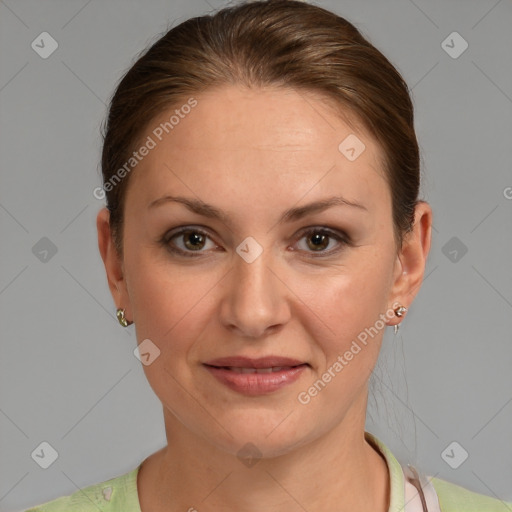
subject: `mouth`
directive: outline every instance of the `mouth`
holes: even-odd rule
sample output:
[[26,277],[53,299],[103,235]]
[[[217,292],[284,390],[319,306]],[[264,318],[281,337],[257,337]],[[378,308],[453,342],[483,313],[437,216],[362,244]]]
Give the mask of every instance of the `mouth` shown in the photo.
[[256,373],[259,374],[266,374],[273,373],[285,370],[286,371],[306,365],[306,363],[294,366],[280,366],[264,368],[240,367],[219,366],[205,365],[214,368],[218,368],[235,372],[235,373],[250,374]]
[[203,363],[204,367],[221,383],[232,390],[242,394],[255,396],[272,393],[296,381],[310,365],[295,359],[271,356],[265,358],[253,359],[240,357],[222,358]]
[[301,360],[280,356],[270,355],[265,357],[255,358],[251,358],[243,356],[235,356],[219,358],[207,361],[205,364],[209,366],[228,368],[260,369],[283,368],[295,367],[305,364],[309,364]]

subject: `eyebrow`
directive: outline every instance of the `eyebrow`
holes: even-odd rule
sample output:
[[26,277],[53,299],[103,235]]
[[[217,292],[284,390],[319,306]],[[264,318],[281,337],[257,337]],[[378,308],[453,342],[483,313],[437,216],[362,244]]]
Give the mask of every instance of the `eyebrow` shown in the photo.
[[[285,211],[278,220],[278,224],[296,221],[308,215],[320,212],[335,206],[348,206],[368,212],[368,209],[363,205],[346,199],[340,196],[334,196],[307,204],[303,206],[291,208]],[[159,206],[169,203],[180,203],[196,214],[210,218],[218,219],[227,225],[231,224],[229,216],[221,210],[198,199],[176,196],[166,195],[153,201],[148,205],[148,209],[152,209]]]

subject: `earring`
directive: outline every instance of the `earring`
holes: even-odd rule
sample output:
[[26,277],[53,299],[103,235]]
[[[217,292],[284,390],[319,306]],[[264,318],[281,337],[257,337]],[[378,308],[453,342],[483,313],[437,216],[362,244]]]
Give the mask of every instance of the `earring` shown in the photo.
[[116,315],[119,322],[123,327],[126,327],[132,323],[134,322],[129,322],[125,317],[125,310],[120,308],[118,308],[116,312]]
[[[402,317],[404,314],[408,309],[405,307],[401,305],[394,309],[394,310],[395,315],[398,317]],[[396,335],[398,332],[399,328],[399,324],[395,324],[394,327],[394,334]]]
[[405,307],[401,305],[394,309],[394,311],[395,315],[399,317],[403,316],[404,313],[407,312],[408,309]]

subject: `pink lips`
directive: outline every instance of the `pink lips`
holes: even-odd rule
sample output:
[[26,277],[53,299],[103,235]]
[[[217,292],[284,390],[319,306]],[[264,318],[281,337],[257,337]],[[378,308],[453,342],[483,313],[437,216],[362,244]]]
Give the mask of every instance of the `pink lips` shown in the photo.
[[233,390],[246,395],[255,395],[268,394],[296,381],[309,365],[298,360],[294,359],[276,356],[271,356],[255,359],[239,356],[214,359],[204,363],[209,372],[221,382]]

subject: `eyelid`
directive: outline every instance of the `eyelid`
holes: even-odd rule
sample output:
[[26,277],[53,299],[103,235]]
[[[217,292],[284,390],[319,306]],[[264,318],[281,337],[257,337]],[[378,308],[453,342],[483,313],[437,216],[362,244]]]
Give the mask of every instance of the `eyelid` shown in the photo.
[[194,257],[198,256],[208,251],[194,251],[185,251],[179,248],[171,246],[170,241],[174,238],[189,232],[198,233],[208,238],[213,242],[216,243],[212,238],[211,234],[206,228],[200,227],[193,225],[189,225],[185,226],[181,226],[177,228],[171,230],[165,233],[160,242],[165,246],[173,253],[187,257]]
[[340,228],[332,227],[328,225],[322,224],[324,225],[314,225],[303,228],[299,231],[297,237],[301,237],[308,233],[313,232],[318,232],[328,234],[334,237],[338,237],[344,239],[348,244],[350,241],[350,237],[345,231]]
[[[327,251],[305,251],[308,256],[317,257],[322,257],[326,258],[337,253],[343,249],[343,246],[352,246],[354,245],[349,235],[344,230],[326,225],[313,225],[302,228],[294,238],[295,244],[299,241],[306,235],[312,233],[318,233],[326,235],[338,242],[338,247]],[[216,243],[213,239],[208,228],[204,228],[196,225],[185,225],[170,230],[164,234],[160,241],[169,251],[179,256],[188,257],[200,257],[203,253],[207,253],[211,251],[185,251],[179,248],[171,246],[170,242],[173,238],[186,233],[193,232],[198,233],[208,238],[213,242]]]
[[338,241],[338,245],[336,248],[325,251],[305,251],[308,257],[328,258],[337,254],[346,246],[352,246],[354,245],[348,234],[343,230],[336,228],[330,227],[327,225],[319,225],[315,226],[304,227],[294,239],[298,242],[306,235],[314,233],[318,233],[327,235],[331,239]]

